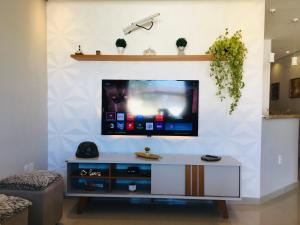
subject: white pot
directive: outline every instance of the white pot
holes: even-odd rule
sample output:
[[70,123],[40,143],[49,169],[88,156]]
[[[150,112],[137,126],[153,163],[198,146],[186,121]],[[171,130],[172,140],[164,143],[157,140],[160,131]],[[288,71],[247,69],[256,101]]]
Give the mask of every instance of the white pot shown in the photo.
[[184,55],[185,53],[184,54],[185,47],[181,46],[179,46],[178,49],[178,55]]
[[125,54],[124,53],[125,48],[121,47],[117,47],[118,54],[123,55],[121,54]]

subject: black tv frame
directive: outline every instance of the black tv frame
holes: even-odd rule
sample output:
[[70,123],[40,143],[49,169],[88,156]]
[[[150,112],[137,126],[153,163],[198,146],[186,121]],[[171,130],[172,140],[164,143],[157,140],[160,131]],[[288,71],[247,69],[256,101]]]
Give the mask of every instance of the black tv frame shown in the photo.
[[[123,79],[102,79],[102,102],[101,129],[101,135],[114,135],[143,136],[183,136],[196,137],[198,136],[199,104],[199,80],[149,80]],[[122,82],[127,81],[180,81],[195,82],[197,86],[196,87],[198,91],[197,102],[197,112],[194,116],[194,118],[192,118],[193,128],[191,132],[183,131],[175,131],[177,132],[172,131],[168,132],[169,131],[164,131],[162,134],[161,131],[155,131],[155,130],[147,132],[145,129],[144,132],[138,131],[126,131],[126,128],[123,132],[119,131],[117,132],[119,133],[111,132],[113,133],[105,132],[106,117],[105,113],[106,113],[105,109],[103,105],[105,93],[104,87],[103,89],[104,82],[108,82],[106,81],[118,81]],[[147,122],[147,119],[145,119],[145,122]],[[152,120],[148,120],[152,122],[154,121]]]

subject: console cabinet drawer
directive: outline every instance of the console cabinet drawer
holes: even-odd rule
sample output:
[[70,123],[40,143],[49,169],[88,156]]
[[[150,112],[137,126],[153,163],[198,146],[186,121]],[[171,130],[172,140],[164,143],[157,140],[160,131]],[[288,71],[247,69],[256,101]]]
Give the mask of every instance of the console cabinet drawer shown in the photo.
[[151,166],[151,194],[166,195],[185,195],[185,166],[183,165],[157,165],[155,164]]
[[204,196],[229,197],[240,197],[240,167],[236,166],[205,166],[204,173]]

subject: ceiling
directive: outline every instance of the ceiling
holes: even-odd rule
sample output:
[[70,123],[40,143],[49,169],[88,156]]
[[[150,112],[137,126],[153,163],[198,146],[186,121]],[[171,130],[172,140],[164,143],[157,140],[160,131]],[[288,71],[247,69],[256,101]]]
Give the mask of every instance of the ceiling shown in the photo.
[[[272,39],[272,50],[276,55],[276,59],[283,57],[299,50],[300,50],[300,0],[266,0],[266,4],[265,37],[267,39]],[[299,22],[295,23],[292,22],[293,18],[299,18]],[[276,12],[272,14],[269,10],[275,8]],[[286,53],[286,51],[290,51],[290,53]]]

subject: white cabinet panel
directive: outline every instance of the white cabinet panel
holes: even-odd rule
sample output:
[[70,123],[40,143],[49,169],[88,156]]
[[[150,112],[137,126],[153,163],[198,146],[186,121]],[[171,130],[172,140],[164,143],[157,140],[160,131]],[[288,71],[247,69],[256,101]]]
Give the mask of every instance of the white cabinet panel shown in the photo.
[[215,166],[205,166],[204,173],[204,195],[206,196],[210,196],[233,197],[239,197],[240,193],[240,186],[239,181],[240,177],[239,167],[237,166],[217,166],[213,165]]
[[185,166],[183,165],[152,165],[151,168],[151,194],[172,195],[185,195]]

